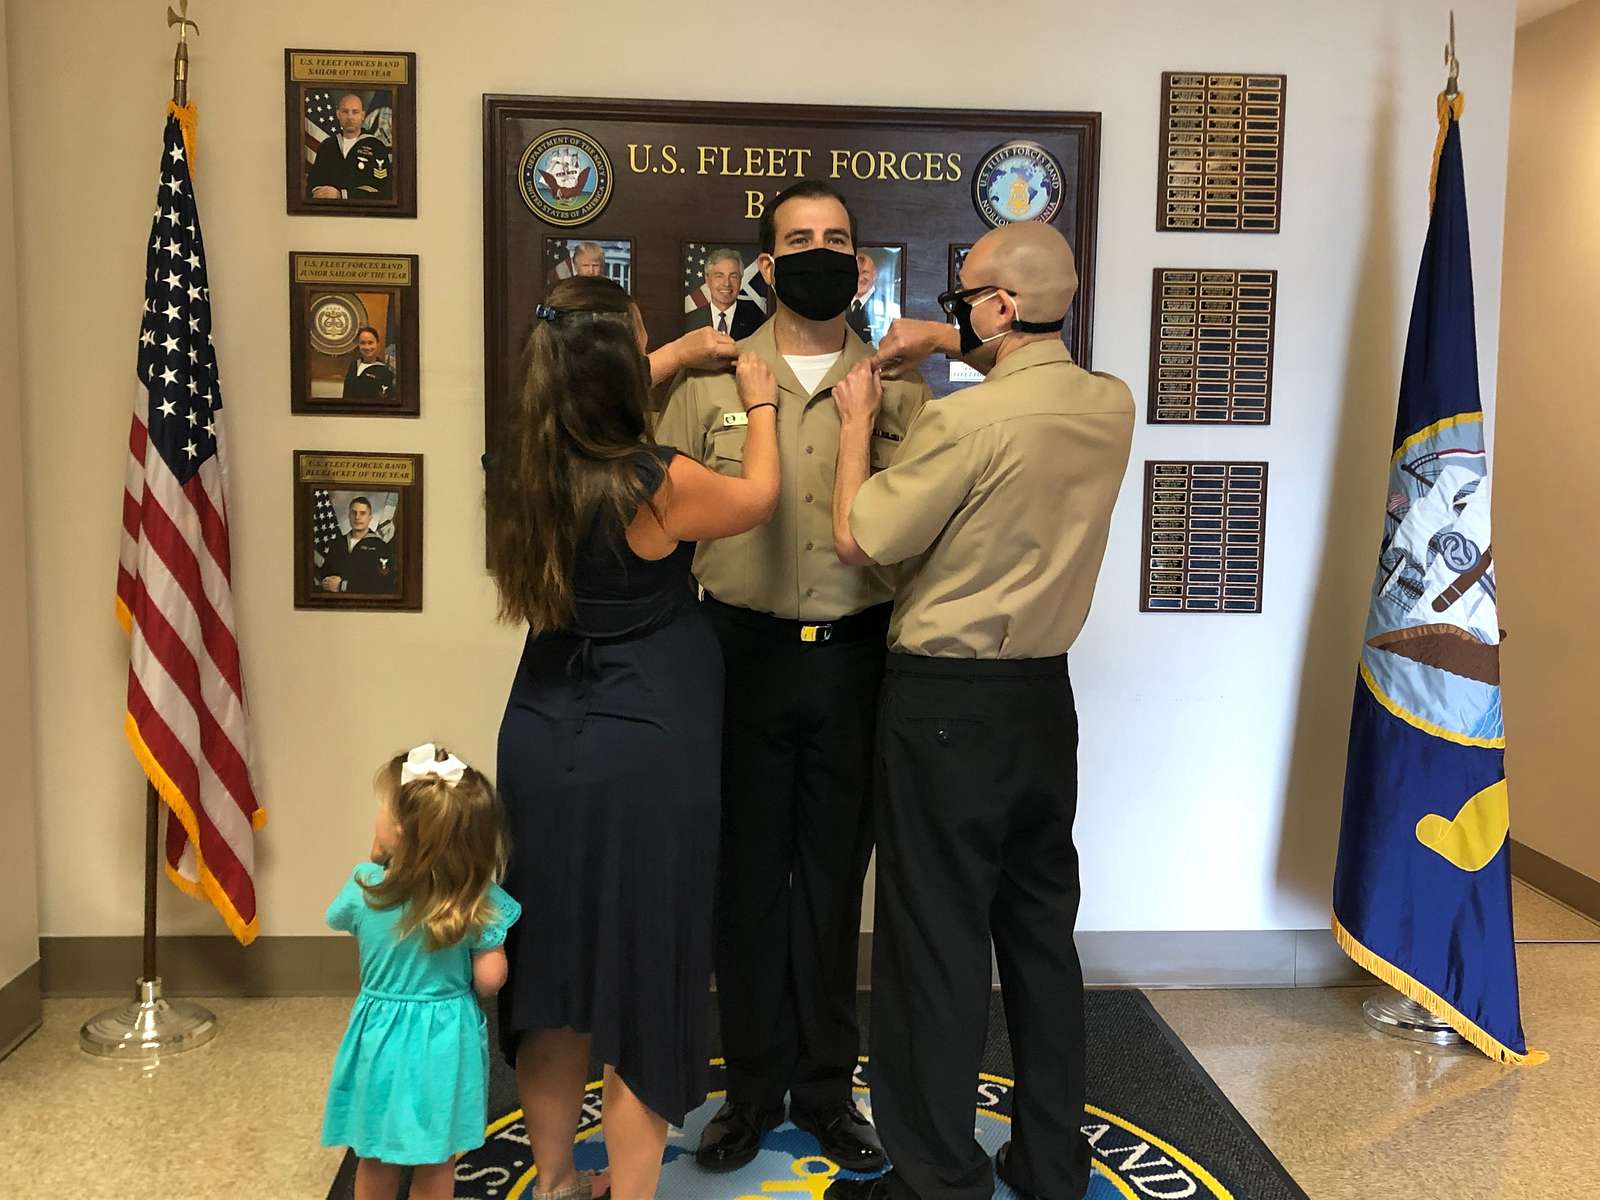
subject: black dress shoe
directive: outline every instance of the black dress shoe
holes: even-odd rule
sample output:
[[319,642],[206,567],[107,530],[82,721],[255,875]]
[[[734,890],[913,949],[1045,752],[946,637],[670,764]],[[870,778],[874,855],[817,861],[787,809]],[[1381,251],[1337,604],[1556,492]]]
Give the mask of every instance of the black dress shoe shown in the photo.
[[763,1109],[758,1106],[728,1102],[724,1104],[703,1132],[695,1156],[698,1166],[711,1171],[730,1171],[746,1165],[756,1157],[764,1134],[780,1125],[784,1118],[783,1108]]
[[853,1101],[845,1101],[839,1104],[811,1110],[794,1109],[789,1117],[797,1127],[817,1137],[823,1154],[846,1170],[865,1173],[880,1170],[885,1162],[883,1147],[875,1130]]
[[824,1194],[824,1200],[890,1200],[891,1194],[887,1181],[893,1175],[892,1171],[887,1174],[866,1179],[837,1178],[830,1183]]
[[995,1175],[1010,1188],[1020,1200],[1038,1200],[1037,1195],[1018,1186],[1007,1177],[1011,1144],[1009,1140],[1001,1146],[995,1157]]

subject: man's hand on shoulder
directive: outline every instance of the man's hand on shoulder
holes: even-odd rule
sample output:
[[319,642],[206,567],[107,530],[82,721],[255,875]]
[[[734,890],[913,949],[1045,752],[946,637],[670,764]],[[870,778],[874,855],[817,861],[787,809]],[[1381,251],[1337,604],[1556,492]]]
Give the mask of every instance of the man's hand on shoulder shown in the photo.
[[912,376],[921,362],[937,350],[952,356],[959,351],[959,331],[945,322],[896,317],[880,344],[873,360],[885,380],[897,380]]

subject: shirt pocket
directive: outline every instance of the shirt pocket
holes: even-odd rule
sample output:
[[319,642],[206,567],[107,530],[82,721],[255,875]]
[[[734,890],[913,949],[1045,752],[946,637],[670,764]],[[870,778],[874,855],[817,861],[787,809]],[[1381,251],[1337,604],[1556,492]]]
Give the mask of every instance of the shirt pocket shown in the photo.
[[885,469],[892,463],[901,443],[898,435],[875,429],[871,442],[870,462],[872,470],[877,471]]
[[733,477],[742,477],[747,428],[741,426],[715,428],[712,432],[710,440],[710,456],[707,465],[720,474]]

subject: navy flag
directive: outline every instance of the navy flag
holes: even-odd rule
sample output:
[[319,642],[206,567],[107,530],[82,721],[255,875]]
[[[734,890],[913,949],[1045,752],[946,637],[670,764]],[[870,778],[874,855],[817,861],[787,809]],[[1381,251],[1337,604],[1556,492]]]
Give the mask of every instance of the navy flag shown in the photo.
[[1333,930],[1341,946],[1358,964],[1442,1018],[1487,1055],[1507,1063],[1538,1063],[1547,1056],[1527,1048],[1521,1024],[1512,918],[1508,804],[1498,660],[1499,640],[1490,531],[1490,482],[1479,393],[1470,250],[1459,127],[1463,99],[1439,100],[1441,129],[1432,212],[1414,298],[1400,389],[1384,529],[1353,708],[1333,904]]

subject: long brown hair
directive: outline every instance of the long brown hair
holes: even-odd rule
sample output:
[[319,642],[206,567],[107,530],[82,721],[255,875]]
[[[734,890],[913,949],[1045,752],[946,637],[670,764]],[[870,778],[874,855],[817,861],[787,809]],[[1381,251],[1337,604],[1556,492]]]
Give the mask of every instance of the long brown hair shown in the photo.
[[401,769],[408,756],[400,753],[379,769],[374,783],[402,834],[381,880],[374,884],[362,883],[371,907],[382,910],[405,906],[396,932],[401,939],[421,927],[428,950],[446,948],[477,934],[494,916],[487,890],[504,872],[508,849],[500,806],[491,783],[480,772],[468,767],[460,780],[452,784],[433,776],[401,784]]
[[536,634],[559,629],[570,620],[574,608],[572,578],[577,547],[597,520],[614,521],[625,528],[650,497],[645,480],[652,457],[647,445],[649,375],[637,341],[633,303],[626,292],[612,280],[577,276],[557,282],[540,308],[527,346],[525,381],[505,436],[494,449],[488,471],[486,500],[490,550],[500,597],[500,618],[528,624]]

